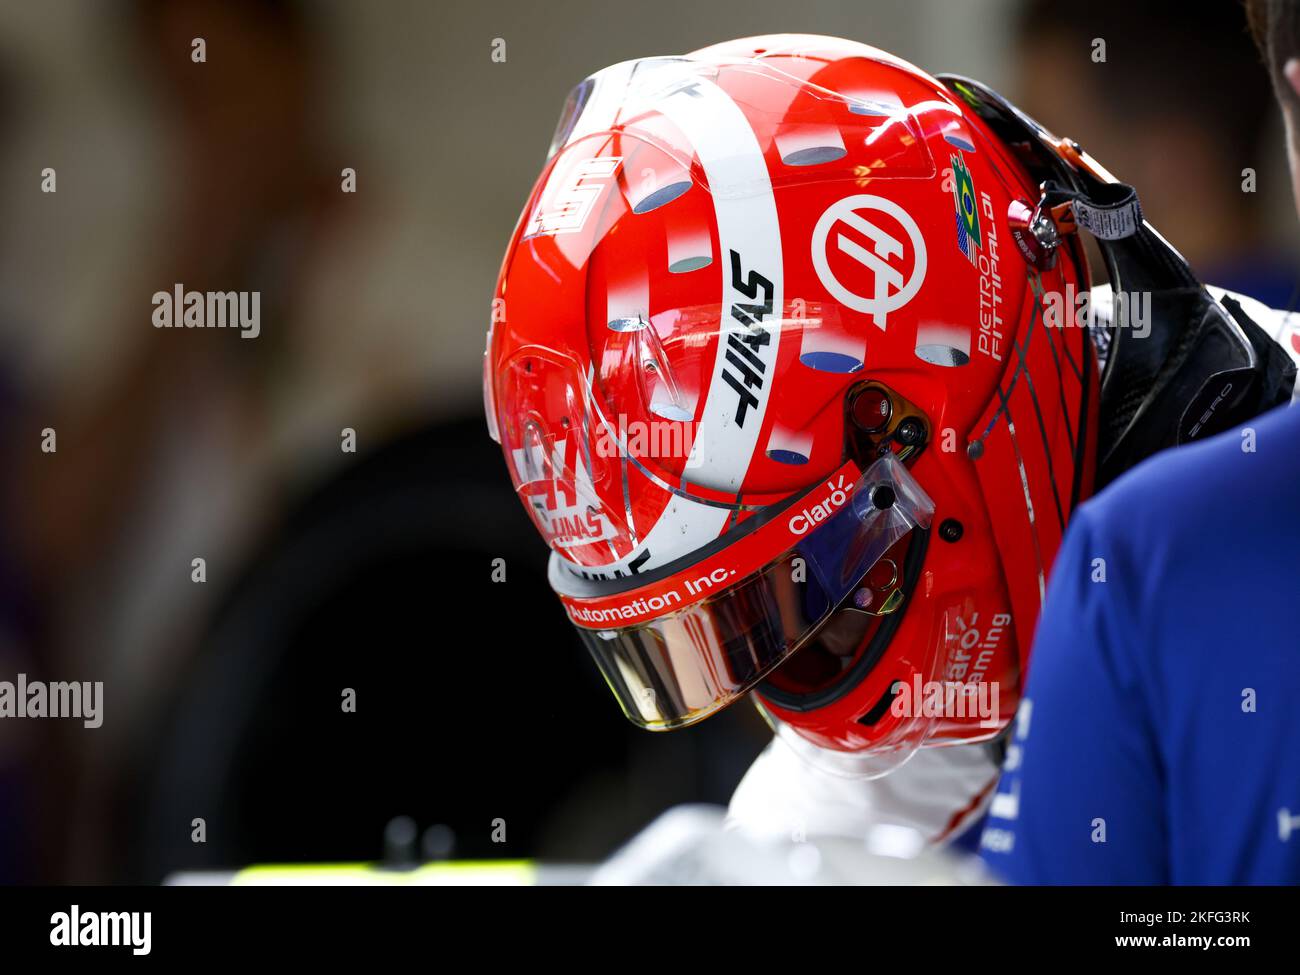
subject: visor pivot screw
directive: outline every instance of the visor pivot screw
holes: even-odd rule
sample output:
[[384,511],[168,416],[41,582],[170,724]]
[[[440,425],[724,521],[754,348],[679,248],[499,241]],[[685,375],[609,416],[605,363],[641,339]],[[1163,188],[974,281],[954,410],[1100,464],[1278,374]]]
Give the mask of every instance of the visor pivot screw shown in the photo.
[[1036,214],[1030,226],[1030,230],[1042,249],[1049,253],[1060,244],[1060,234],[1058,228],[1048,215],[1040,212]]
[[869,609],[874,600],[874,596],[870,589],[864,588],[857,589],[853,596],[853,603],[856,608],[864,610]]
[[920,423],[914,418],[907,418],[900,423],[896,432],[896,439],[905,446],[912,446],[920,443],[923,438],[923,429]]
[[1034,210],[1022,201],[1016,200],[1010,204],[1007,218],[1013,240],[1027,264],[1039,270],[1048,270],[1055,265],[1056,251],[1061,242],[1060,231],[1041,201]]
[[939,534],[942,539],[947,542],[954,543],[961,539],[964,531],[963,525],[959,521],[950,518],[944,520],[941,524],[939,530]]
[[893,506],[896,500],[896,496],[893,488],[888,485],[881,484],[876,486],[871,489],[870,496],[871,501],[874,507],[880,510],[885,510]]

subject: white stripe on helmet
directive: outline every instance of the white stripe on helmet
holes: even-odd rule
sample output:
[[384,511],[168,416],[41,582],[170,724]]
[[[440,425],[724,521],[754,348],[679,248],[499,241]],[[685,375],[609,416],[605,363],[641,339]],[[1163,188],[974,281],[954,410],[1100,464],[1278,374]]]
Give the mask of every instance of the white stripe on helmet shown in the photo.
[[[757,446],[774,380],[783,313],[783,272],[781,238],[774,195],[762,149],[743,111],[720,86],[699,73],[694,62],[665,58],[620,65],[600,74],[590,106],[574,132],[590,134],[593,125],[614,125],[613,104],[622,102],[616,114],[624,121],[646,111],[659,112],[675,125],[691,145],[708,181],[719,234],[718,262],[722,276],[720,339],[689,462],[690,482],[709,489],[736,494],[745,479]],[[652,528],[626,558],[596,571],[621,570],[649,549],[651,558],[638,564],[639,571],[654,568],[712,541],[725,528],[730,511],[679,496],[672,498]],[[620,82],[628,86],[621,100],[616,92]]]

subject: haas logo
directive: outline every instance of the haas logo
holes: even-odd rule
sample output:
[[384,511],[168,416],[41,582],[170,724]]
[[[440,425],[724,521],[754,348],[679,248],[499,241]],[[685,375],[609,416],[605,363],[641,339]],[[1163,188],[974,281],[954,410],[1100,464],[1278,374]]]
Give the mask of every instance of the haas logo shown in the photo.
[[[916,295],[923,281],[926,268],[925,244],[917,224],[907,212],[894,201],[868,194],[846,197],[831,205],[817,222],[812,237],[811,257],[818,277],[831,295],[848,308],[871,315],[875,324],[884,330],[888,313],[902,307]],[[887,215],[910,239],[913,256],[908,268],[903,242],[878,223],[879,214]],[[834,251],[852,260],[852,287],[837,276],[831,265],[831,247]],[[846,262],[838,261],[841,271],[847,276]]]
[[539,437],[527,446],[513,450],[515,468],[519,473],[519,492],[529,505],[541,532],[555,549],[572,548],[612,539],[616,536],[613,524],[603,513],[586,467],[582,463],[568,464],[567,457],[574,456],[577,461],[577,451],[571,431],[564,439],[550,443]]

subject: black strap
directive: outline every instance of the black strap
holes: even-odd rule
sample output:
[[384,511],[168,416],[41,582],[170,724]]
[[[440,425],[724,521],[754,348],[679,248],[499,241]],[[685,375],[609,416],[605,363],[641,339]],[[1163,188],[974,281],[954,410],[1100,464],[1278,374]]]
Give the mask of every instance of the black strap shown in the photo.
[[1099,239],[1111,241],[1132,237],[1142,229],[1144,220],[1136,189],[1125,183],[1098,183],[1092,192],[1067,187],[1057,182],[1049,182],[1044,185],[1044,203],[1050,207],[1065,201],[1071,202],[1076,223]]

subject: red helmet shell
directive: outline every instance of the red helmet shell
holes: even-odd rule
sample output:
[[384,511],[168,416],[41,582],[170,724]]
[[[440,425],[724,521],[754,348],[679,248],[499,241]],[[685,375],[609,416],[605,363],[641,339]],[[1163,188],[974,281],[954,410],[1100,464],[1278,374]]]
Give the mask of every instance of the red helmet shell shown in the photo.
[[1087,329],[1046,327],[1037,294],[1087,290],[1086,266],[1071,241],[1051,271],[1030,268],[1012,242],[1007,216],[1013,205],[1032,207],[1040,195],[1015,157],[951,91],[916,68],[867,45],[821,37],[782,35],[729,41],[680,58],[626,63],[592,77],[572,95],[551,158],[525,208],[501,270],[487,352],[485,390],[513,476],[540,531],[571,572],[600,580],[684,564],[759,512],[831,475],[844,461],[847,391],[867,379],[889,388],[924,413],[931,438],[910,469],[935,503],[935,529],[888,646],[864,675],[812,706],[784,706],[782,694],[762,695],[767,711],[816,744],[848,752],[892,743],[907,723],[881,708],[899,682],[934,676],[935,647],[946,680],[997,682],[1000,699],[996,722],[943,717],[926,726],[929,743],[989,738],[1011,718],[1047,572],[1072,506],[1087,493],[1096,391]]

